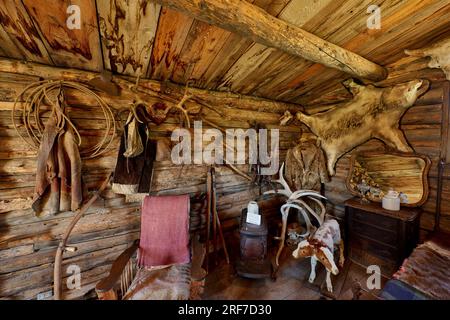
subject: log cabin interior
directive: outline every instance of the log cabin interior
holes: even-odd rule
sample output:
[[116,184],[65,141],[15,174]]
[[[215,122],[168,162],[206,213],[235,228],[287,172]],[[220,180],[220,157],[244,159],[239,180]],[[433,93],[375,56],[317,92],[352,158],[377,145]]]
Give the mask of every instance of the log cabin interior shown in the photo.
[[450,299],[450,260],[450,2],[444,0],[74,0],[0,0],[0,298],[8,300],[72,300],[77,299],[126,300],[190,299],[357,300]]

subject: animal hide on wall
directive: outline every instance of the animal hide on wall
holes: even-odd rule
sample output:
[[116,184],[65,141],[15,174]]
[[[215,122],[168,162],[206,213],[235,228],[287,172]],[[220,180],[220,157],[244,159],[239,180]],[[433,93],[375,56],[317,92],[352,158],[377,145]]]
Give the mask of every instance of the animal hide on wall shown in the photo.
[[310,116],[300,112],[297,113],[297,118],[309,127],[312,132],[320,139],[322,148],[326,154],[328,170],[331,176],[335,174],[335,164],[341,156],[372,138],[376,138],[386,143],[388,147],[401,152],[413,152],[399,126],[399,120],[409,107],[413,105],[418,97],[428,90],[429,82],[426,80],[416,80],[390,87],[380,88],[370,85],[360,85],[350,79],[342,84],[353,94],[354,98],[345,104],[336,106],[327,111]]
[[428,47],[423,48],[415,50],[405,50],[405,54],[416,57],[429,57],[431,58],[428,64],[428,68],[438,68],[442,69],[446,76],[447,80],[450,80],[450,38],[447,38],[436,43]]

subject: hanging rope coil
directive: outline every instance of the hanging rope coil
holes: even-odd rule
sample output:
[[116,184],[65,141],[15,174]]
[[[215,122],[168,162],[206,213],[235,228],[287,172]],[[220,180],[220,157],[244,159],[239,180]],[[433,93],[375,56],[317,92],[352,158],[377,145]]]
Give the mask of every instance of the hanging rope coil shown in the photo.
[[[27,86],[17,97],[14,103],[11,116],[13,127],[22,140],[32,148],[37,151],[39,148],[44,130],[44,126],[41,115],[44,110],[44,106],[50,106],[51,110],[50,117],[56,117],[57,130],[61,131],[66,127],[71,127],[77,139],[78,147],[82,142],[81,134],[65,112],[64,89],[72,89],[94,98],[103,113],[105,126],[104,133],[99,142],[92,146],[80,151],[82,158],[94,158],[104,153],[108,150],[112,143],[116,134],[116,126],[115,117],[112,108],[98,95],[94,92],[86,85],[71,81],[60,80],[58,81],[47,80],[35,82]],[[21,117],[26,136],[20,132],[15,113],[21,107]]]

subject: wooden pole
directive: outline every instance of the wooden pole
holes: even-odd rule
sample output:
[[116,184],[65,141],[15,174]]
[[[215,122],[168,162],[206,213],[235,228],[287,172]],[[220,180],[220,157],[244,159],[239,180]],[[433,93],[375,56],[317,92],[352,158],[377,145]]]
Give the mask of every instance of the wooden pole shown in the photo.
[[262,9],[244,0],[152,0],[162,5],[181,12],[204,22],[215,25],[267,46],[272,47],[317,63],[346,72],[356,77],[377,81],[384,80],[387,76],[386,69],[354,53],[320,38],[294,25],[274,17]]
[[206,249],[205,264],[205,268],[207,275],[209,272],[209,264],[210,244],[210,237],[211,209],[211,204],[212,198],[211,200],[211,195],[212,177],[210,168],[208,168],[206,186],[207,209],[206,216]]
[[222,228],[221,223],[217,209],[217,193],[214,178],[215,180],[215,176],[213,176],[212,191],[211,190],[213,201],[213,207],[212,207],[214,219],[216,220],[216,222],[220,238],[224,252],[227,264],[231,263],[230,262],[229,256]]
[[[301,105],[272,100],[251,96],[234,93],[194,88],[190,87],[188,93],[194,96],[193,100],[200,99],[210,105],[223,107],[238,105],[249,110],[273,112],[283,114],[287,109],[293,112],[304,110]],[[123,106],[125,100],[129,100],[133,101],[137,98],[146,101],[149,95],[154,95],[155,97],[168,96],[173,97],[174,101],[181,99],[185,91],[185,86],[175,84],[168,81],[164,82],[146,79],[140,79],[139,84],[139,91],[135,90],[135,81],[133,77],[113,75],[113,81],[121,87],[121,97],[111,97],[106,94],[100,92],[99,95],[110,105],[114,107]],[[71,80],[81,82],[87,82],[98,76],[98,73],[83,70],[57,67],[0,57],[0,72],[22,74],[32,76],[41,77],[47,80]],[[142,89],[146,92],[141,93]]]
[[211,194],[211,204],[212,218],[213,240],[213,246],[214,254],[213,252],[214,260],[214,264],[216,265],[218,264],[217,249],[218,251],[217,244],[217,222],[216,213],[217,215],[216,208],[216,202],[214,190],[215,182],[215,171],[214,167],[210,167],[211,173],[211,188],[209,191]]
[[113,173],[110,173],[97,191],[79,210],[75,211],[76,213],[71,222],[67,228],[61,240],[57,249],[55,257],[54,270],[54,300],[61,300],[62,286],[62,257],[65,250],[68,239],[72,231],[76,224],[92,204],[96,201],[100,194],[108,185],[111,179],[112,179]]

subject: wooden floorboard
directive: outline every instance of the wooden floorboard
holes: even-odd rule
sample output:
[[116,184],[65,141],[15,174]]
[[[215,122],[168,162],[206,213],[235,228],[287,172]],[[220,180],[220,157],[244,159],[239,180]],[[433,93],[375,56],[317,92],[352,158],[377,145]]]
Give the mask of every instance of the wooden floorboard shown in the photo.
[[[228,265],[221,261],[218,266],[211,269],[206,281],[205,289],[201,299],[208,300],[285,300],[313,300],[326,299],[349,300],[353,298],[352,288],[356,283],[360,283],[362,289],[360,299],[375,299],[380,290],[368,290],[366,284],[367,277],[369,276],[364,268],[349,261],[348,260],[338,276],[332,276],[334,294],[328,294],[326,291],[325,279],[326,273],[323,267],[319,263],[317,266],[317,277],[313,284],[308,283],[308,279],[310,271],[310,259],[304,259],[296,260],[291,255],[291,250],[285,249],[281,257],[280,269],[278,270],[276,280],[270,279],[248,279],[240,277],[236,274],[233,265],[237,258],[236,251],[232,256],[232,263]],[[382,278],[382,288],[388,279]],[[274,257],[274,248],[270,252]]]

